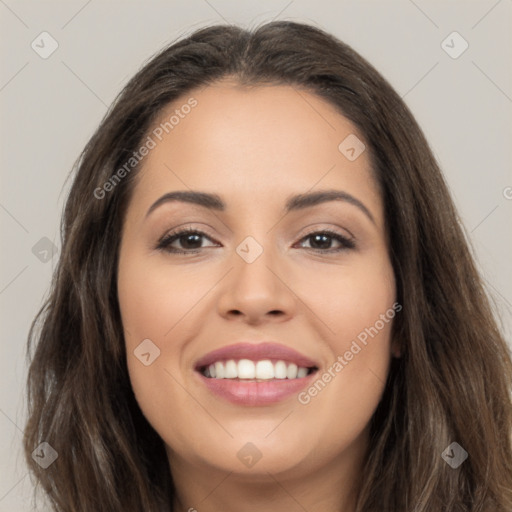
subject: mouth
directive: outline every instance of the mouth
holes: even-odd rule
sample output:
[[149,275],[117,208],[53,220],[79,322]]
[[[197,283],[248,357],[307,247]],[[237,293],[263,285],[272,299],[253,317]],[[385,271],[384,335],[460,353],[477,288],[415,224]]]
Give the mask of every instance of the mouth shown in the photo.
[[267,405],[281,401],[298,392],[310,383],[319,368],[319,364],[311,359],[288,347],[270,342],[260,344],[242,343],[225,347],[211,352],[197,361],[194,368],[196,374],[209,391],[220,397],[238,405]]

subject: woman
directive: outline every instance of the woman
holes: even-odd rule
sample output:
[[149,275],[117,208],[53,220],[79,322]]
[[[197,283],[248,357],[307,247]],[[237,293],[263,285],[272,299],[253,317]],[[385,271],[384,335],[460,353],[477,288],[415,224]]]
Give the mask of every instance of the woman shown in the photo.
[[[33,351],[28,379],[29,413],[25,442],[27,461],[57,511],[316,510],[353,512],[512,511],[512,365],[508,348],[498,329],[442,175],[418,125],[398,95],[370,64],[340,41],[312,26],[289,22],[271,22],[252,32],[228,25],[205,28],[161,51],[129,82],[83,152],[63,215],[62,250],[50,297],[31,328],[29,346]],[[36,461],[51,449],[53,462],[44,465]]]

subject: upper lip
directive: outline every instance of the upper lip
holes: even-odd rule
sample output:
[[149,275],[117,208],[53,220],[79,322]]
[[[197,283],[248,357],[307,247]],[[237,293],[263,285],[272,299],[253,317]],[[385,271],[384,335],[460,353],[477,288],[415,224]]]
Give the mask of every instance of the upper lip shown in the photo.
[[284,345],[273,342],[263,342],[256,344],[249,342],[241,342],[214,350],[201,357],[195,364],[195,369],[198,370],[218,361],[228,360],[232,359],[236,360],[240,359],[261,360],[266,359],[283,360],[290,363],[294,363],[299,367],[318,367],[318,364],[313,360],[293,349]]

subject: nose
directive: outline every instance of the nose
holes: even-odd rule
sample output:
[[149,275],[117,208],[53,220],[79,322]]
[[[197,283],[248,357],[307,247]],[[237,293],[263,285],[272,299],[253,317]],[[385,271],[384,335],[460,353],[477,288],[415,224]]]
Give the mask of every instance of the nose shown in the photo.
[[282,322],[287,320],[294,316],[297,306],[297,296],[293,290],[293,283],[289,283],[284,265],[278,265],[278,261],[272,251],[265,249],[257,259],[250,263],[244,260],[235,252],[232,259],[233,267],[221,284],[218,306],[218,313],[227,319],[239,317],[249,324],[256,325],[269,321]]

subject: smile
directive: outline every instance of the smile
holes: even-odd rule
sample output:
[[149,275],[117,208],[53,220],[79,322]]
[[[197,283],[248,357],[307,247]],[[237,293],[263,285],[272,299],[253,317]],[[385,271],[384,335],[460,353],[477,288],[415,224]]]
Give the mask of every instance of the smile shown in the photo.
[[295,395],[309,385],[314,375],[319,370],[319,363],[288,346],[272,342],[254,343],[242,342],[233,345],[229,345],[213,351],[205,355],[195,362],[194,373],[207,390],[214,395],[237,405],[250,406],[260,406],[269,405],[280,402],[291,396]]
[[226,361],[217,361],[201,369],[201,373],[207,378],[220,379],[235,379],[244,380],[265,381],[275,379],[281,380],[288,379],[299,379],[304,377],[313,372],[316,367],[310,367],[298,366],[294,363],[281,360],[275,361],[268,359],[253,361],[249,359],[245,359],[235,360],[231,359]]

